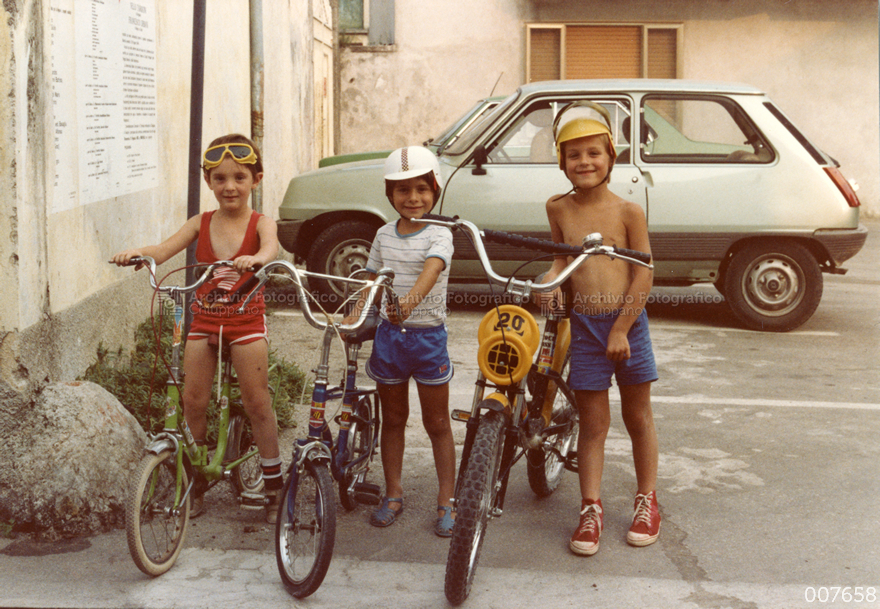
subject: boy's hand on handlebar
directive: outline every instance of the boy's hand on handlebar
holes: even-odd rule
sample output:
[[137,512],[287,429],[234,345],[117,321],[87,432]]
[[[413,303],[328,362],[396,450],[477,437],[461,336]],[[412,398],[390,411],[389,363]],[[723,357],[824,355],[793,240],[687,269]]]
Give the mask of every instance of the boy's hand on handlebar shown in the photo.
[[257,270],[264,265],[258,257],[249,255],[244,255],[234,259],[233,262],[233,266],[239,273],[243,273]]
[[[118,253],[112,256],[110,262],[115,264],[118,266],[128,266],[132,258],[144,256],[143,255],[140,249],[129,249]],[[139,270],[145,263],[138,263],[135,270]]]
[[387,318],[392,324],[400,325],[409,318],[412,312],[412,308],[405,303],[401,298],[399,306],[396,307],[393,303],[386,304],[385,312]]

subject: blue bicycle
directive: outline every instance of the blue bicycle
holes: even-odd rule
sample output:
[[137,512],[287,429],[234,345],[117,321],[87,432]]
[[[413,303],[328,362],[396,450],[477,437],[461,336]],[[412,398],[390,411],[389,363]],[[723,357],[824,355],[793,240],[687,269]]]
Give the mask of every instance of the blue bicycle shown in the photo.
[[[366,475],[378,445],[380,404],[376,387],[358,387],[356,382],[358,353],[361,345],[373,337],[378,323],[378,309],[375,305],[385,290],[393,300],[393,271],[384,268],[373,281],[323,275],[300,270],[285,261],[274,261],[255,273],[253,292],[265,283],[273,272],[282,271],[292,279],[297,288],[301,308],[308,323],[323,332],[322,348],[313,389],[308,435],[296,441],[279,508],[276,527],[275,547],[278,570],[288,592],[298,598],[307,597],[317,590],[327,573],[334,549],[336,525],[336,501],[333,490],[334,481],[338,484],[340,501],[346,509],[353,509],[360,503],[379,503],[380,486],[366,482]],[[353,324],[336,323],[330,314],[321,319],[316,318],[309,303],[310,296],[302,285],[302,279],[309,277],[335,281],[355,288],[371,306],[365,306]],[[344,339],[347,363],[344,381],[341,386],[331,386],[328,379],[330,353],[334,339]],[[339,425],[335,439],[326,418],[327,405],[341,401],[340,415],[333,420]]]

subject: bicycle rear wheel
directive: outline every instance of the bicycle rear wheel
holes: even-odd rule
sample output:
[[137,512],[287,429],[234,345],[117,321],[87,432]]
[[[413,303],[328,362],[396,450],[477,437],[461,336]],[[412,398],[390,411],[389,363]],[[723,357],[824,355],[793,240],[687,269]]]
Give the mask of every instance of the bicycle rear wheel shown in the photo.
[[468,596],[477,566],[491,509],[494,505],[497,492],[496,484],[501,463],[504,421],[501,413],[489,410],[483,414],[478,426],[467,464],[462,476],[456,499],[456,519],[448,555],[445,584],[445,593],[449,602],[455,605],[462,603]]
[[[362,456],[370,449],[375,431],[373,426],[363,421],[370,421],[372,417],[369,398],[360,399],[354,409],[354,416],[349,430],[347,444],[349,462]],[[356,486],[366,481],[367,464],[363,464],[356,473],[348,472],[339,480],[339,494],[340,502],[346,510],[354,510],[358,504],[356,497]]]
[[[569,430],[549,438],[553,450],[545,446],[529,450],[526,455],[528,480],[531,488],[538,497],[546,497],[552,494],[560,484],[565,468],[565,457],[569,451],[576,447],[579,428],[577,422],[577,409],[557,387],[552,410],[550,425],[560,425],[570,421],[574,421]],[[570,353],[565,359],[561,373],[561,377],[567,382],[569,377],[570,359]]]
[[[170,569],[179,555],[188,526],[190,507],[189,497],[182,505],[175,506],[177,466],[173,452],[169,450],[157,454],[148,454],[141,461],[137,471],[132,479],[125,507],[125,519],[128,547],[133,560],[140,570],[149,576],[158,576]],[[188,483],[185,471],[181,470],[181,487],[184,492]]]
[[276,526],[275,542],[276,560],[281,578],[288,592],[295,597],[304,598],[316,591],[323,581],[330,564],[334,547],[336,526],[336,502],[333,490],[333,482],[328,466],[306,459],[302,471],[289,477],[284,486]]
[[[230,432],[226,457],[227,461],[233,461],[257,449],[249,423],[245,418],[239,415],[234,415],[230,422]],[[239,494],[246,493],[258,493],[263,490],[264,483],[259,455],[258,454],[239,465],[232,470],[231,482],[234,488]]]

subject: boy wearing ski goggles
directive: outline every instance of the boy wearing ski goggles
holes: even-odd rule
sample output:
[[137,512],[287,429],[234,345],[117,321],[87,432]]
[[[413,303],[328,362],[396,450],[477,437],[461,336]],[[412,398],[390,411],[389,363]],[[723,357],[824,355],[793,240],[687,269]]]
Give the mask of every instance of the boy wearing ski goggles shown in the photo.
[[254,146],[248,143],[240,142],[232,142],[215,145],[210,147],[205,151],[203,157],[203,163],[202,167],[206,174],[212,169],[220,165],[227,155],[240,164],[254,166],[251,170],[253,174],[262,173],[262,165],[260,157]]

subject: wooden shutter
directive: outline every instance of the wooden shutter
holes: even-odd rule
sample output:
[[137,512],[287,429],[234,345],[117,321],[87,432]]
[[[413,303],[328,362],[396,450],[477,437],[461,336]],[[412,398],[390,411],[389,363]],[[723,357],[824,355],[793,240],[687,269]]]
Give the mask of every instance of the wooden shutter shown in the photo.
[[677,77],[677,56],[676,52],[677,42],[677,30],[669,28],[648,28],[647,43],[647,78],[664,78],[673,79]]
[[529,53],[529,82],[548,80],[556,80],[561,78],[560,50],[561,28],[531,28],[529,42],[530,46]]
[[622,78],[641,78],[641,26],[567,26],[566,31],[566,57],[565,74],[567,79]]

